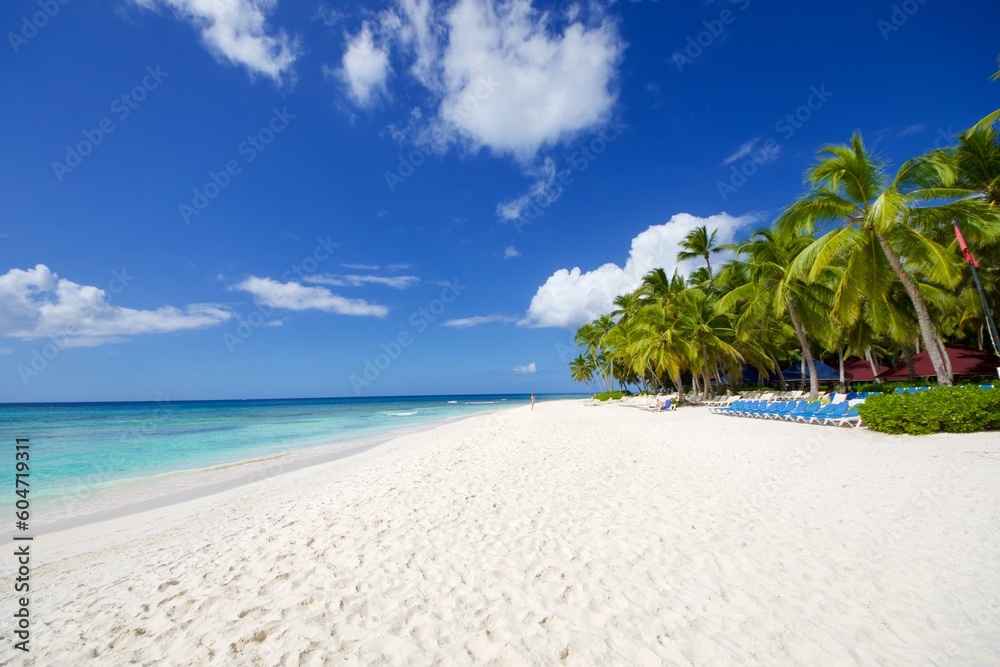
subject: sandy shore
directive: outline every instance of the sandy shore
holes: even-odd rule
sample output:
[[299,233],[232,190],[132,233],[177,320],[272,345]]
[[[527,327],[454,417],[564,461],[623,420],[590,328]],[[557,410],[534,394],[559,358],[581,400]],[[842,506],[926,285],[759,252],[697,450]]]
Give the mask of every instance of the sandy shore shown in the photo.
[[853,430],[721,417],[695,407],[657,415],[620,407],[553,402],[481,416],[401,437],[357,457],[315,466],[154,511],[39,537],[32,545],[30,655],[12,650],[12,547],[4,546],[0,664],[63,665],[100,664],[243,665],[396,664],[597,665],[999,665],[1000,650],[1000,434],[903,438]]

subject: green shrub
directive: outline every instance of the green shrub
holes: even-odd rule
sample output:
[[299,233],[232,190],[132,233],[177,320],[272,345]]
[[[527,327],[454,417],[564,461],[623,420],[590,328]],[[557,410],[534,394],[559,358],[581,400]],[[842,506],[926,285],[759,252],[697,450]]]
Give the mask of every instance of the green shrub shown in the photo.
[[868,398],[858,409],[863,422],[873,430],[887,433],[920,435],[940,432],[963,433],[1000,429],[1000,391],[961,387],[931,389],[921,392],[900,394],[890,393]]
[[897,388],[905,388],[927,386],[936,386],[936,382],[917,382],[915,383],[907,381],[888,381],[880,383],[869,383],[852,385],[851,390],[859,392],[872,391],[876,391],[884,393],[891,393]]
[[626,393],[621,391],[616,391],[614,392],[602,392],[594,394],[593,398],[600,401],[606,401],[610,399],[620,399],[626,395]]

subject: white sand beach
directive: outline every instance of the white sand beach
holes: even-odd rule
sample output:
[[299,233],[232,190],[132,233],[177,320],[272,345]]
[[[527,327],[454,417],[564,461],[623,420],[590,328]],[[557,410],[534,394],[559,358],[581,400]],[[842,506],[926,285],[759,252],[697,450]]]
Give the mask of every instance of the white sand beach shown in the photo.
[[[482,415],[398,438],[358,456],[295,471],[178,505],[38,537],[33,544],[30,654],[11,649],[11,593],[3,595],[1,664],[53,665],[120,664],[219,665],[1000,665],[1000,434],[889,437],[867,431],[723,417],[695,407],[655,415],[635,409],[558,401]],[[7,582],[14,566],[9,554],[2,562]]]

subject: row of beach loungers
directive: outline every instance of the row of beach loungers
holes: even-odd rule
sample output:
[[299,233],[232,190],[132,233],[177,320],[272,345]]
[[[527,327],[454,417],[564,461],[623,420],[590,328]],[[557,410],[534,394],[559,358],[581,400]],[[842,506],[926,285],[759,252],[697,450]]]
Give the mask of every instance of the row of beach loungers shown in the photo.
[[876,395],[880,392],[864,392],[851,394],[836,394],[832,402],[824,404],[817,401],[811,402],[807,400],[777,400],[773,401],[764,399],[753,400],[739,399],[727,406],[711,408],[712,413],[734,416],[788,421],[812,424],[859,427],[862,423],[856,407],[871,395]]

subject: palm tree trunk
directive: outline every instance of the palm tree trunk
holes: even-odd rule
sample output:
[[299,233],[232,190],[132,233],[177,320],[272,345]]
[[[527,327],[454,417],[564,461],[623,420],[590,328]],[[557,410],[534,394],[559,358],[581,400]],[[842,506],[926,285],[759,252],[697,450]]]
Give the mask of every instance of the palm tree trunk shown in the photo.
[[872,372],[876,382],[881,383],[881,380],[874,376],[878,376],[878,369],[871,351],[871,348],[867,348],[865,351],[865,356],[871,366]]
[[803,358],[806,364],[810,377],[810,399],[814,400],[818,398],[818,379],[816,371],[815,362],[803,327],[797,315],[793,304],[789,300],[787,307],[792,324],[801,345]]
[[936,336],[937,345],[943,359],[949,377],[954,378],[954,372],[951,363],[950,358],[947,354],[946,346],[940,336]]
[[683,379],[682,375],[678,372],[677,376],[672,378],[672,380],[676,386],[678,395],[678,399],[677,401],[678,405],[685,403],[685,396],[683,383]]
[[936,337],[930,314],[915,281],[904,269],[899,258],[889,245],[884,236],[876,232],[875,235],[881,246],[890,264],[902,283],[915,309],[923,343],[933,367],[940,386],[952,386],[952,378],[942,358],[936,343]]
[[845,391],[846,385],[845,379],[844,360],[844,355],[842,349],[838,349],[839,365],[839,389],[841,392]]
[[905,362],[908,368],[909,381],[912,383],[916,383],[916,375],[915,366],[913,360],[913,354],[910,353],[909,350],[904,348],[903,353]]
[[770,358],[778,372],[778,380],[780,391],[784,392],[787,391],[787,384],[781,372],[780,364],[773,354],[770,357]]

